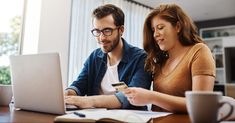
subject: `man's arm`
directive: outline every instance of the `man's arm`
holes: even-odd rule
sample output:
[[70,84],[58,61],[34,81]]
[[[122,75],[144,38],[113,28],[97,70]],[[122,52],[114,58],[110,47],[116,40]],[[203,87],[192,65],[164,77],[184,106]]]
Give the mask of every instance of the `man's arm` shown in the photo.
[[91,98],[93,98],[94,105],[92,106],[96,107],[100,107],[113,108],[121,108],[121,104],[115,95],[101,95],[97,96],[91,96]]
[[76,80],[74,81],[73,82],[65,91],[65,96],[72,95],[86,95],[87,90],[88,76],[88,65],[91,59],[91,54],[86,61],[82,69],[82,70]]
[[92,107],[99,108],[121,108],[121,104],[115,95],[98,95],[96,96],[67,96],[65,101],[68,105],[69,104],[75,105],[81,108],[94,108]]

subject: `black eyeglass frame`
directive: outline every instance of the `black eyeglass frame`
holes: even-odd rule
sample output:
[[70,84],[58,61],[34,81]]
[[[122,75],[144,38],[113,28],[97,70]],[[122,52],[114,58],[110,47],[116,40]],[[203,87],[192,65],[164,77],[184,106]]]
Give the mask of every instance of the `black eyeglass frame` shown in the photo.
[[[102,34],[101,33],[105,36],[111,36],[113,33],[113,31],[120,28],[120,26],[119,26],[115,28],[112,28],[108,27],[101,30],[97,29],[92,29],[91,32],[93,36],[98,37]],[[96,33],[95,34],[95,32],[96,32]]]

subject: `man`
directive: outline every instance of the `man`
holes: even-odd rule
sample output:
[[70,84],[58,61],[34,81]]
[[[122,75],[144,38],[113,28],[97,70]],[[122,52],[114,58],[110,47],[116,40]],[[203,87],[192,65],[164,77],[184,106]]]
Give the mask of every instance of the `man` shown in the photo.
[[93,20],[93,25],[94,29],[91,31],[101,48],[94,50],[86,61],[82,70],[77,79],[67,88],[65,93],[66,97],[66,103],[75,105],[81,108],[101,107],[106,108],[116,108],[139,109],[143,109],[143,107],[138,107],[132,106],[122,92],[116,92],[115,94],[115,89],[110,85],[113,83],[117,83],[122,81],[126,83],[129,87],[140,87],[148,89],[150,88],[151,80],[151,75],[144,71],[144,61],[146,57],[144,50],[132,46],[125,41],[122,37],[124,30],[124,15],[123,11],[119,8],[115,6],[110,4],[106,4],[95,9],[92,14]]

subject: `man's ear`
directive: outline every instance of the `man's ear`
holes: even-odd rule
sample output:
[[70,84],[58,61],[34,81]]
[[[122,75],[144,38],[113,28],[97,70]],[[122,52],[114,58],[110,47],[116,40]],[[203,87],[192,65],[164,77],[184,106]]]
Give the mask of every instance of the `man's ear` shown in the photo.
[[124,25],[123,25],[119,27],[119,32],[121,36],[123,35],[124,31]]

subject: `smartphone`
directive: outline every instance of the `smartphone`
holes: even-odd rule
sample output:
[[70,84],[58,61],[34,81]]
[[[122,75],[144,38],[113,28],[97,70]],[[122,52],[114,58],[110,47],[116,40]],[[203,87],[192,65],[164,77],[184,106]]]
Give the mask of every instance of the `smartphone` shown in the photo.
[[123,82],[120,82],[112,84],[112,88],[113,86],[117,92],[119,91],[123,91],[127,88],[129,87]]

